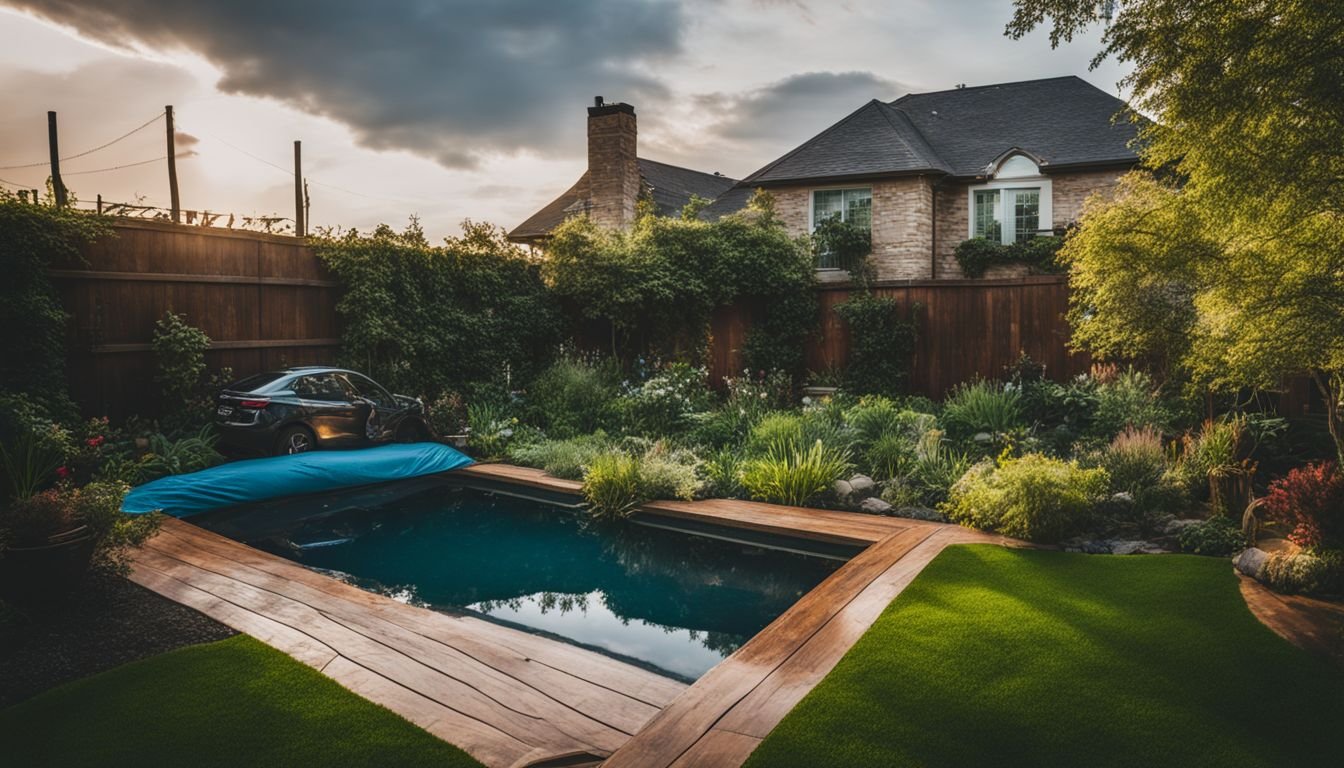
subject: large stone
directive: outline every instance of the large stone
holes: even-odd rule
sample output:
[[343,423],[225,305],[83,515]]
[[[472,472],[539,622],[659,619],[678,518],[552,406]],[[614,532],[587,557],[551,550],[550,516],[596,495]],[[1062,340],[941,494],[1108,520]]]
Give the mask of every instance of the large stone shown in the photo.
[[889,514],[894,506],[883,499],[874,497],[870,497],[862,501],[859,505],[859,510],[865,513],[883,515]]
[[1266,551],[1255,547],[1244,550],[1234,558],[1234,565],[1237,570],[1250,577],[1259,579],[1269,555]]
[[1141,554],[1158,554],[1166,551],[1161,547],[1145,540],[1113,540],[1108,542],[1110,553],[1118,555]]
[[870,477],[860,474],[850,478],[849,483],[854,497],[860,498],[864,498],[875,495],[877,488],[875,483]]
[[1163,533],[1167,535],[1173,535],[1178,534],[1190,526],[1203,522],[1199,519],[1191,518],[1189,519],[1173,519],[1166,523],[1163,528]]
[[853,496],[853,489],[849,481],[843,480],[836,480],[833,485],[833,491],[838,500],[843,504],[849,504],[850,500]]

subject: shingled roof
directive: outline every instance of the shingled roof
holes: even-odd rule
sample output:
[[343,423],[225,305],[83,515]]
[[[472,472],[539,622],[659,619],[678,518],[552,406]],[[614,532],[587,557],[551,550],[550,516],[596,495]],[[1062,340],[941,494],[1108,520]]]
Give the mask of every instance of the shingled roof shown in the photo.
[[[706,173],[638,157],[637,162],[643,186],[652,200],[659,215],[676,215],[695,195],[710,200],[714,200],[737,184],[738,180],[717,174]],[[509,239],[524,240],[546,236],[569,216],[587,211],[588,175],[586,171],[576,183],[565,192],[508,233]]]
[[1136,125],[1124,119],[1112,121],[1127,105],[1075,76],[1064,77],[907,95],[890,103],[873,100],[812,139],[744,179],[739,186],[748,187],[793,182],[933,173],[964,177],[984,176],[989,165],[1010,149],[1024,150],[1043,162],[1046,173],[1057,167],[1134,164],[1138,158],[1129,145],[1136,135]]

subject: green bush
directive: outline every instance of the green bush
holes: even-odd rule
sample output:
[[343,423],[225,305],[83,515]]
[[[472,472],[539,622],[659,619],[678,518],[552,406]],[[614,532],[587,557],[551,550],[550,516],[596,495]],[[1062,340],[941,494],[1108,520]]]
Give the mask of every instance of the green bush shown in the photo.
[[1188,526],[1181,531],[1178,538],[1182,551],[1211,556],[1226,556],[1236,554],[1247,546],[1246,536],[1239,525],[1226,516],[1219,515]]
[[461,236],[432,247],[415,220],[400,234],[382,224],[366,236],[353,230],[343,236],[315,239],[316,253],[343,288],[336,309],[342,320],[342,357],[349,363],[395,391],[424,396],[431,401],[444,391],[457,391],[470,400],[508,389],[511,382],[527,382],[552,360],[561,340],[562,324],[558,304],[542,280],[538,262],[505,238],[502,229],[466,221]]
[[908,477],[918,462],[915,441],[902,432],[892,431],[883,434],[869,445],[863,453],[865,468],[873,479],[880,481]]
[[707,382],[707,370],[702,367],[696,368],[684,363],[672,363],[634,389],[621,400],[628,426],[632,431],[646,435],[667,436],[679,434],[694,425],[689,415],[710,410],[713,403]]
[[796,412],[777,412],[766,415],[751,429],[745,444],[744,451],[748,456],[761,456],[778,445],[793,450],[803,450],[818,441],[847,453],[853,439],[850,430],[828,410],[818,407]]
[[849,362],[844,377],[844,388],[857,394],[896,395],[907,391],[917,333],[913,307],[908,317],[901,317],[898,302],[892,298],[860,292],[834,308],[849,331],[850,347]]
[[1173,478],[1182,483],[1192,495],[1198,498],[1207,498],[1209,491],[1209,478],[1212,473],[1243,467],[1242,440],[1245,423],[1244,418],[1234,415],[1226,418],[1205,421],[1197,433],[1188,433],[1183,437],[1181,454],[1173,470]]
[[23,202],[6,190],[0,190],[0,265],[5,276],[0,288],[0,392],[27,393],[59,420],[73,415],[74,408],[67,395],[66,370],[67,317],[47,270],[53,267],[72,267],[82,263],[81,247],[111,233],[104,219],[85,212]]
[[1183,486],[1171,480],[1169,473],[1169,456],[1159,432],[1152,427],[1142,428],[1128,427],[1117,435],[1096,457],[1096,465],[1107,471],[1112,492],[1129,494],[1137,510],[1144,513],[1155,512],[1175,512],[1185,506],[1187,499]]
[[1163,401],[1157,388],[1147,374],[1131,367],[1119,373],[1112,379],[1098,384],[1095,390],[1096,406],[1092,422],[1091,434],[1108,441],[1126,427],[1152,428],[1162,432],[1170,432],[1176,421],[1175,411]]
[[1056,261],[1056,256],[1063,243],[1063,238],[1054,236],[1035,236],[1023,242],[1004,244],[981,237],[965,240],[956,247],[954,254],[966,278],[980,278],[991,266],[1017,264],[1025,265],[1034,273],[1055,273],[1063,271],[1063,267]]
[[1276,591],[1290,594],[1299,593],[1337,596],[1344,595],[1344,550],[1318,550],[1314,552],[1287,553],[1283,552],[1271,554],[1266,561],[1262,577]]
[[744,461],[739,450],[730,446],[718,450],[709,456],[704,465],[705,483],[705,491],[708,496],[715,498],[741,498],[746,492],[742,482],[742,473]]
[[199,430],[197,434],[173,440],[161,434],[152,435],[149,439],[149,451],[139,458],[139,477],[141,482],[168,475],[184,474],[201,470],[222,462],[224,458],[214,449],[218,439],[211,425],[207,425]]
[[507,454],[511,462],[524,466],[542,469],[550,475],[564,479],[581,480],[586,466],[597,456],[612,449],[613,442],[605,432],[599,431],[593,434],[564,440],[554,439],[514,443],[508,447]]
[[953,486],[949,500],[941,507],[949,519],[975,527],[1037,542],[1056,542],[1080,530],[1090,519],[1096,505],[1107,493],[1109,479],[1104,469],[1084,469],[1075,464],[1037,454],[1029,454],[1019,458],[1007,459],[999,464],[986,460],[974,466]]
[[529,422],[555,438],[565,438],[615,426],[617,416],[616,403],[621,375],[619,365],[611,359],[587,359],[566,355],[544,370],[532,381],[527,390],[527,410]]
[[952,436],[962,440],[983,432],[993,436],[1006,435],[1025,428],[1021,393],[1018,389],[982,379],[957,386],[944,401],[941,419]]
[[743,465],[742,483],[753,498],[780,504],[803,506],[828,489],[852,468],[847,450],[826,444],[818,439],[808,447],[802,448],[788,441],[778,442],[770,446],[762,457],[749,460]]
[[690,449],[670,447],[665,441],[658,441],[639,457],[639,474],[643,495],[652,498],[692,500],[701,492],[702,482],[700,475],[703,462]]
[[469,404],[467,409],[468,435],[468,445],[476,457],[484,459],[495,459],[505,455],[508,447],[518,430],[518,419],[510,414],[508,407],[486,401]]
[[465,400],[460,393],[452,391],[445,391],[430,404],[428,413],[431,425],[435,433],[440,436],[464,435],[467,425],[467,409]]
[[583,493],[592,515],[602,519],[623,518],[641,504],[649,500],[641,477],[639,460],[622,451],[610,451],[598,455],[590,462],[583,484]]

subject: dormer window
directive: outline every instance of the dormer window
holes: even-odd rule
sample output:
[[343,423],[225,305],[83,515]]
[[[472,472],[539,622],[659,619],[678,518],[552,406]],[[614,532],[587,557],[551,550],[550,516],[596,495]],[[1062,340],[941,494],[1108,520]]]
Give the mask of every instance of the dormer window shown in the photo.
[[1052,229],[1051,181],[1042,174],[1036,161],[1022,153],[1011,153],[986,169],[992,171],[991,179],[985,183],[971,186],[968,192],[969,224],[968,237],[980,237],[1004,244],[1024,241],[1038,235],[1049,234]]

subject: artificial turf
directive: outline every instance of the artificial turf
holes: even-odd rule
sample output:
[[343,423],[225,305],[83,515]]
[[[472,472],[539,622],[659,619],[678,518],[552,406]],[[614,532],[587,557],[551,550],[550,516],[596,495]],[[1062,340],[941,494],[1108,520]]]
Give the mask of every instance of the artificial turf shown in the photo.
[[1097,556],[973,545],[947,548],[891,605],[829,675],[768,735],[746,764],[754,768],[794,766],[1140,766],[1338,766],[1344,763],[1344,672],[1288,644],[1257,621],[1245,605],[1227,560],[1192,556]]
[[322,674],[243,634],[223,641],[185,648],[129,664],[57,688],[0,712],[0,743],[4,744],[2,764],[16,766],[188,766],[192,768],[288,766],[437,766],[441,768],[481,768],[474,759],[388,710],[364,700]]

